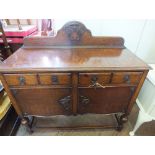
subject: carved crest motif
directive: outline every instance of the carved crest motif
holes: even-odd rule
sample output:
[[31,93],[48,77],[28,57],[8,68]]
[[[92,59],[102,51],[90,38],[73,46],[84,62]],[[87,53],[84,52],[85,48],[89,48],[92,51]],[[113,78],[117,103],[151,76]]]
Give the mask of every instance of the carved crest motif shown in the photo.
[[64,25],[62,29],[64,30],[68,37],[70,41],[75,42],[76,42],[80,41],[82,36],[85,31],[88,31],[86,27],[81,23],[76,21],[72,21],[74,22],[70,22]]
[[59,104],[67,111],[71,108],[70,107],[71,102],[70,104],[71,100],[71,96],[67,96],[59,100]]

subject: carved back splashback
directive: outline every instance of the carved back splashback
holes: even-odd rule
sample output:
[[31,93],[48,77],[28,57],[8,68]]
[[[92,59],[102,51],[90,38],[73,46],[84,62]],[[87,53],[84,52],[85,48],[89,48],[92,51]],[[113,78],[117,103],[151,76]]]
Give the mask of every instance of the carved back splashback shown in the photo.
[[85,25],[80,22],[76,21],[72,21],[67,23],[56,33],[58,34],[54,37],[33,37],[26,37],[24,40],[24,47],[28,47],[33,46],[38,47],[42,46],[46,47],[55,46],[95,46],[115,47],[118,48],[124,48],[124,39],[121,37],[110,37],[96,36],[92,36],[91,31],[85,27]]

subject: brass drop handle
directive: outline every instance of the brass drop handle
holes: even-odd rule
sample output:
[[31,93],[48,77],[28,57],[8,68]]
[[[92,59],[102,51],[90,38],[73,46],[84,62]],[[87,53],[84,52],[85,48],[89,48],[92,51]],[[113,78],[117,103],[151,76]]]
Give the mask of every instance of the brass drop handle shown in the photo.
[[93,84],[89,85],[89,87],[98,88],[96,87],[106,88],[106,86],[104,86],[97,82],[96,82]]
[[102,88],[106,88],[107,87],[100,84],[101,83],[96,82],[96,84],[97,86]]
[[130,83],[130,76],[129,75],[125,75],[124,77],[124,81],[128,83]]
[[88,97],[81,95],[80,98],[80,103],[83,105],[81,106],[85,106],[89,105],[90,99]]
[[92,87],[96,89],[98,87],[104,88],[106,87],[97,82],[98,78],[95,74],[93,77],[92,75],[91,82],[92,84],[88,86],[91,87]]
[[58,77],[56,75],[52,75],[51,79],[53,84],[58,84],[59,82]]
[[20,78],[19,76],[19,81],[20,85],[25,85],[25,78],[21,76]]

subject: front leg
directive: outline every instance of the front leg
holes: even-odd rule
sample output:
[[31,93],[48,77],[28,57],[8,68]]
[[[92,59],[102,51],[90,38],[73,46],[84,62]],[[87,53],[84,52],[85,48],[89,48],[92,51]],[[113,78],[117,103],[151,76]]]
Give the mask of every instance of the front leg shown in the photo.
[[32,120],[30,121],[31,120],[27,117],[23,117],[21,120],[21,124],[25,126],[27,130],[30,134],[33,133],[32,126],[34,118],[32,115]]
[[124,113],[122,114],[115,114],[115,117],[118,125],[117,125],[116,129],[117,131],[121,131],[123,128],[123,123],[125,123],[128,119],[127,115]]
[[128,118],[127,113],[126,115],[125,113],[121,115],[120,118],[121,122],[124,123],[128,121]]

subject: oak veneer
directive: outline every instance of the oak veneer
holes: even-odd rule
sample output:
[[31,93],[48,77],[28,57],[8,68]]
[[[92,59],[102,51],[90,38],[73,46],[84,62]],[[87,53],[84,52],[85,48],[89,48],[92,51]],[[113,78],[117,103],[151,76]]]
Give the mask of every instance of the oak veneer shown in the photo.
[[69,22],[60,29],[55,37],[27,37],[24,41],[24,46],[12,55],[0,65],[0,77],[5,88],[17,112],[22,119],[22,123],[31,128],[32,124],[29,120],[29,116],[35,117],[39,116],[66,115],[74,115],[90,113],[97,114],[114,114],[118,125],[116,127],[119,131],[122,127],[123,123],[127,118],[148,72],[150,68],[149,66],[137,57],[124,46],[124,39],[120,37],[96,37],[92,36],[90,31],[81,22]]

